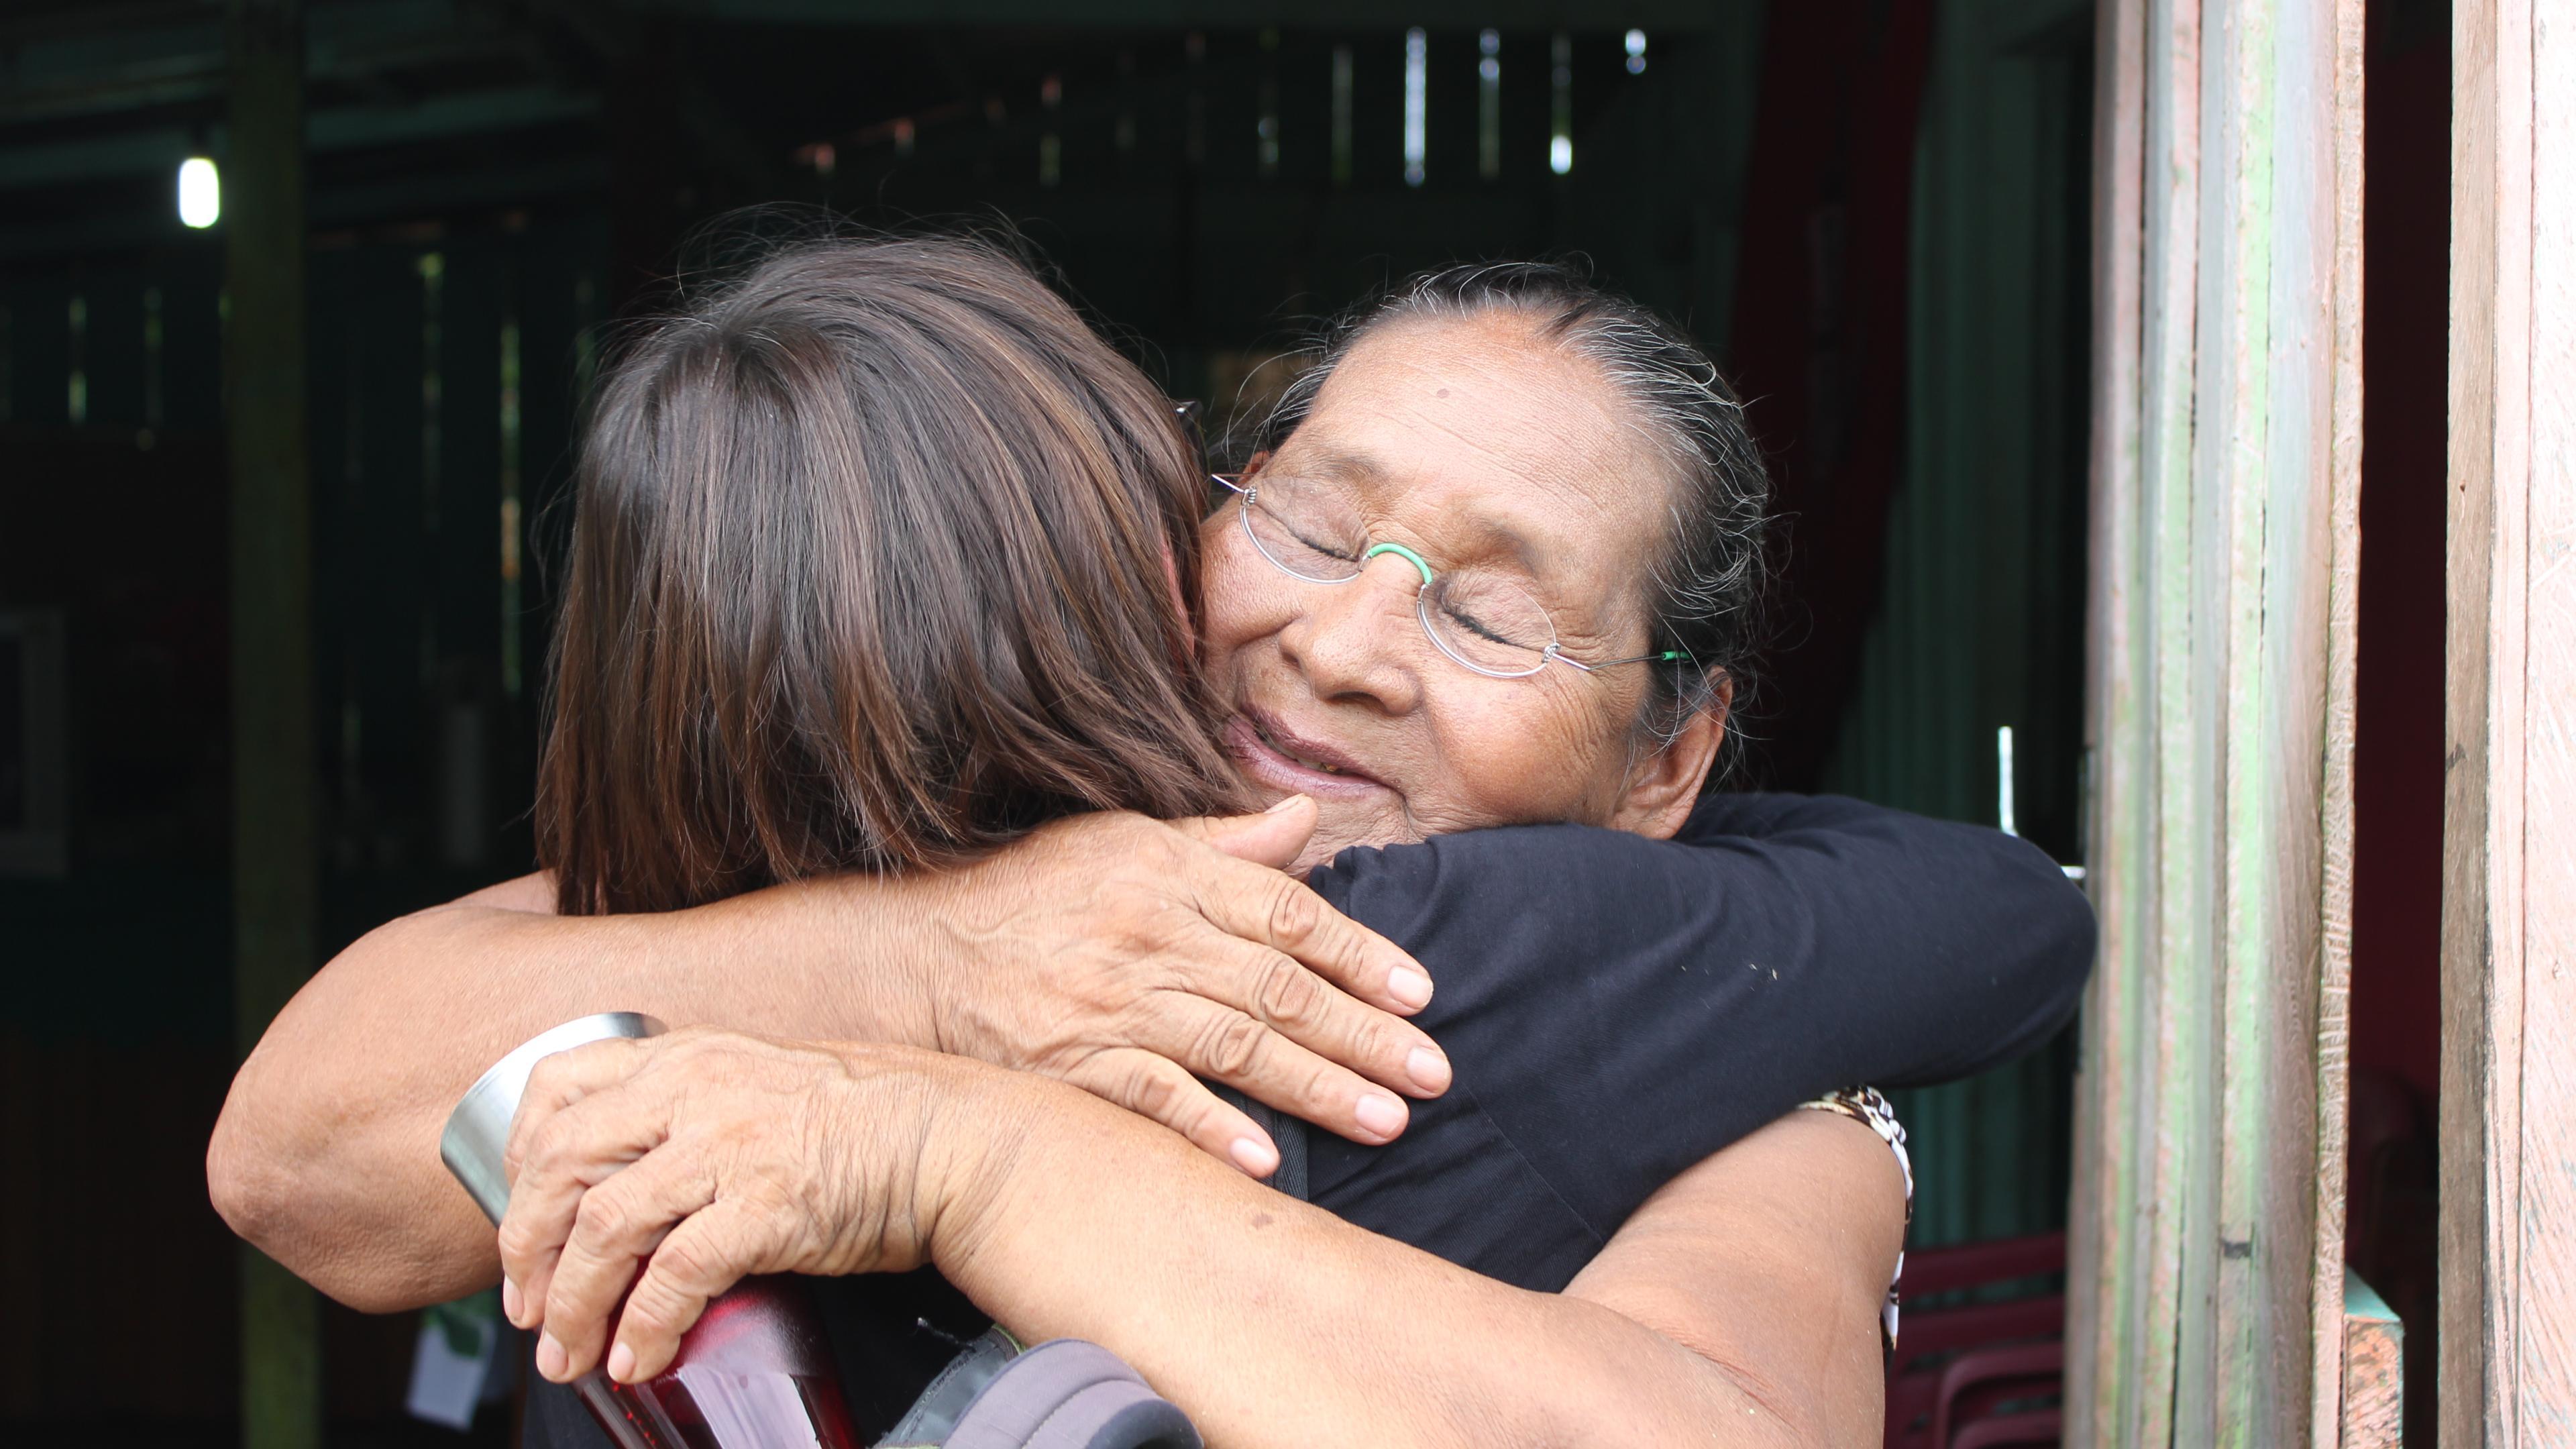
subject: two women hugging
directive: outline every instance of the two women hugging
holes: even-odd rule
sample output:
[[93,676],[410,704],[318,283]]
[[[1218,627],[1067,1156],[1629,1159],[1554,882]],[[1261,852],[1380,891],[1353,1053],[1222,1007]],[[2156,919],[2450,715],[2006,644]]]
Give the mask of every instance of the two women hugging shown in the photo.
[[[1555,265],[1466,265],[1419,277],[1330,327],[1231,475],[1208,476],[1184,414],[1014,255],[979,241],[926,237],[815,241],[781,249],[633,335],[603,377],[581,453],[537,807],[541,871],[383,926],[342,952],[284,1011],[236,1080],[209,1157],[215,1199],[237,1230],[341,1300],[388,1311],[503,1283],[508,1317],[538,1332],[528,1445],[604,1443],[559,1384],[599,1363],[621,1381],[655,1374],[706,1300],[746,1273],[812,1274],[871,1434],[982,1324],[1109,1347],[1223,1445],[1874,1441],[1910,1183],[1883,1103],[1839,1089],[1964,1077],[2036,1048],[2070,1018],[2093,954],[2090,909],[2044,854],[2001,833],[1838,800],[1716,790],[1758,638],[1769,486],[1739,407],[1704,354],[1665,320]],[[516,1187],[499,1238],[438,1165],[439,1123],[486,1064],[555,1022],[624,1008],[683,1029],[548,1058],[515,1125]]]

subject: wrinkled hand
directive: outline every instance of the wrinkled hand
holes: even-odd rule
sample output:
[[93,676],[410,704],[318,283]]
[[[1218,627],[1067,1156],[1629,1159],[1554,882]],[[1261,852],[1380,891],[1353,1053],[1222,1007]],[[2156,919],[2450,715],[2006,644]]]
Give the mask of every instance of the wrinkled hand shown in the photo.
[[1282,870],[1307,842],[1316,822],[1313,803],[1298,796],[1262,815],[1169,824],[1122,812],[1066,818],[973,866],[930,880],[931,914],[947,940],[931,985],[939,1048],[1062,1080],[1168,1126],[1212,1154],[1260,1177],[1277,1167],[1277,1150],[1250,1118],[1213,1095],[1196,1077],[1224,1082],[1265,1103],[1361,1143],[1385,1143],[1403,1131],[1408,1114],[1398,1093],[1429,1098],[1449,1087],[1450,1064],[1428,1036],[1402,1019],[1430,999],[1430,977],[1394,944],[1346,918]]
[[915,1048],[788,1042],[692,1028],[645,1040],[599,1042],[543,1059],[532,1074],[506,1149],[514,1187],[499,1233],[506,1314],[519,1327],[544,1327],[536,1362],[547,1378],[566,1382],[600,1361],[615,1314],[616,1344],[606,1352],[610,1376],[627,1383],[661,1372],[707,1303],[746,1275],[784,1272],[826,1275],[905,1270],[923,1263],[965,1155],[926,1148],[936,1113],[958,1114],[1003,1072]]

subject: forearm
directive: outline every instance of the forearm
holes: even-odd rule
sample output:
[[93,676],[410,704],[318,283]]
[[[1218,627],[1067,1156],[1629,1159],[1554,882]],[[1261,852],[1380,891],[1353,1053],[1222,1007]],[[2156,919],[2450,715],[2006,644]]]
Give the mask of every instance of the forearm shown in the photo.
[[[899,911],[872,909],[864,890],[841,881],[829,897],[804,898],[814,887],[788,887],[660,916],[566,918],[462,904],[404,917],[362,937],[315,976],[276,1019],[235,1080],[209,1149],[209,1180],[215,1202],[236,1231],[336,1298],[376,1312],[442,1300],[495,1281],[498,1269],[490,1228],[441,1166],[436,1138],[453,1103],[493,1061],[540,1030],[597,1010],[642,1010],[674,1026],[701,1023],[786,1035],[913,1041],[928,1035]],[[818,933],[839,930],[860,949],[828,956],[811,948]],[[886,969],[852,972],[848,955],[871,956]]]
[[[2036,1048],[2075,1004],[2091,953],[2091,920],[2083,899],[2037,850],[2008,836],[1841,801],[1759,797],[1727,815],[1716,801],[1706,827],[1756,830],[1670,842],[1565,825],[1473,832],[1346,857],[1317,887],[1328,900],[1414,953],[1445,984],[1420,1020],[1468,1071],[1508,1062],[1514,1079],[1550,1083],[1549,1091],[1486,1091],[1476,1105],[1539,1159],[1533,1165],[1596,1232],[1609,1232],[1653,1187],[1809,1098],[1840,1086],[1935,1081]],[[1343,1172],[1327,1204],[1382,1228],[1403,1222],[1408,1178],[1391,1165]],[[1542,1287],[1571,1270],[1559,1252]]]
[[1348,1442],[1478,1445],[1681,1442],[1790,1443],[1789,1422],[1756,1389],[1760,1379],[1698,1354],[1598,1301],[1522,1291],[1472,1273],[1230,1174],[1158,1128],[1049,1083],[1020,1078],[982,1088],[986,1105],[970,1113],[972,1144],[943,1154],[968,1182],[932,1237],[933,1257],[949,1278],[1022,1338],[1083,1337],[1112,1348],[1195,1417],[1212,1446],[1253,1446]]
[[[1613,1032],[1635,1023],[1698,1016],[1738,1028],[1720,1036],[1674,1032],[1657,1045],[1605,1054],[1588,1040],[1573,1054],[1645,1080],[1680,1084],[1690,1097],[1707,1096],[1709,1070],[1743,1075],[1734,1035],[1805,1048],[1777,1062],[1791,1101],[1849,1083],[1918,1084],[1976,1073],[2038,1048],[2072,1013],[2093,959],[2094,927],[2088,903],[2041,851],[2000,832],[1827,797],[1722,797],[1705,804],[1698,834],[1667,841],[1568,825],[1467,832],[1376,852],[1349,852],[1314,882],[1326,899],[1383,932],[1464,989],[1448,990],[1426,1025],[1473,1015],[1488,1030],[1515,1043],[1548,1033],[1570,1007],[1564,994],[1521,989],[1571,960],[1587,963],[1575,1008]],[[1832,1020],[1835,1031],[1775,1031]]]

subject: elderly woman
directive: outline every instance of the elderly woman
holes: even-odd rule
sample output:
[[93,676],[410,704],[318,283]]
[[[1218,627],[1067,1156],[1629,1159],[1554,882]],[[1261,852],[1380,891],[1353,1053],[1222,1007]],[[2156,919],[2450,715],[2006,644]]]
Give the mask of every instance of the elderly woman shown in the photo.
[[[1408,290],[1344,334],[1202,534],[1160,403],[1024,273],[971,250],[892,243],[791,254],[636,347],[613,376],[586,454],[543,818],[553,872],[379,931],[316,978],[243,1071],[211,1160],[218,1202],[244,1231],[342,1297],[385,1308],[491,1281],[492,1240],[429,1165],[437,1117],[484,1061],[552,1021],[612,1005],[834,1043],[799,1046],[715,1034],[570,1055],[540,1075],[504,1257],[512,1318],[546,1325],[541,1370],[651,1373],[700,1297],[746,1269],[842,1274],[930,1263],[1011,1329],[1090,1336],[1124,1353],[1225,1443],[1302,1442],[1320,1431],[1441,1442],[1663,1437],[1715,1423],[1854,1438],[1875,1415],[1875,1324],[1904,1211],[1897,1162],[1870,1133],[1820,1113],[1743,1133],[1840,1080],[1938,1076],[2033,1042],[2064,1018],[2089,947],[2089,919],[2043,859],[1998,837],[1833,803],[1701,799],[1743,654],[1761,491],[1749,444],[1704,359],[1650,316],[1547,268],[1465,270]],[[1302,1166],[1316,1212],[1185,1150],[1148,1116],[1257,1176],[1291,1144],[1198,1088],[1193,1068],[1335,1130]],[[1179,827],[1073,810],[1207,811],[1227,798],[1190,726],[1216,733],[1269,814]],[[1312,893],[1225,850],[1281,866],[1335,859]],[[963,867],[821,882],[824,873],[969,860]],[[641,1260],[650,1263],[609,1344],[607,1312]],[[1097,1095],[934,1050],[1038,1068]]]

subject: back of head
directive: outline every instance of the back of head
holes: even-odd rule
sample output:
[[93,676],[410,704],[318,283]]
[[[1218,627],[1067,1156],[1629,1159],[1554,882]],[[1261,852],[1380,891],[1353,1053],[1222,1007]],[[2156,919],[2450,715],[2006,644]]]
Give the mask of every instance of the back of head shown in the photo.
[[577,473],[573,541],[552,667],[550,724],[537,793],[538,848],[568,913],[671,909],[814,873],[954,863],[1070,812],[1121,807],[1169,817],[1221,809],[1237,787],[1214,740],[1216,709],[1199,680],[1185,599],[1197,598],[1195,531],[1204,496],[1193,450],[1159,392],[1022,263],[994,247],[951,238],[810,242],[781,251],[634,338],[602,376]]

